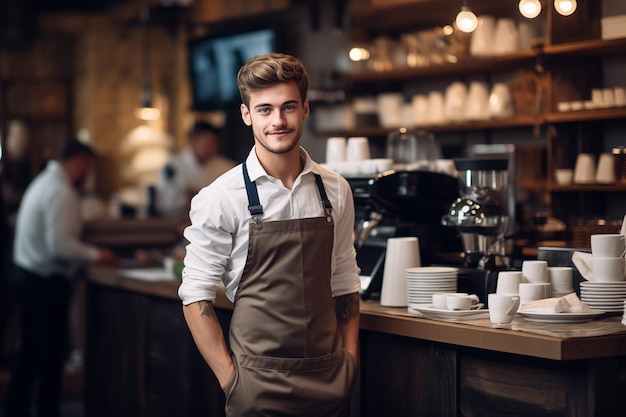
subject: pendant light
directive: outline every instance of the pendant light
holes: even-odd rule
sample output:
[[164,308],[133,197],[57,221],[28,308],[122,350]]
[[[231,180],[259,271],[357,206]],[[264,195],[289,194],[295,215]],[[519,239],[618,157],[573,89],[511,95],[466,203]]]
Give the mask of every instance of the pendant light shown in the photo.
[[140,119],[149,121],[158,119],[160,115],[160,110],[152,106],[152,96],[150,84],[151,84],[149,66],[149,34],[148,21],[149,13],[147,8],[144,8],[140,14],[141,32],[141,48],[142,70],[142,85],[140,93],[140,101],[139,106],[135,111],[135,116]]
[[460,12],[456,15],[456,25],[462,32],[469,33],[473,32],[478,26],[478,21],[476,16],[470,9],[467,4],[467,0],[464,0],[463,5]]
[[525,17],[531,19],[537,17],[540,13],[542,8],[540,0],[520,0],[519,5],[519,9],[521,14]]
[[577,0],[554,0],[554,7],[558,13],[564,16],[568,16],[574,13],[577,8]]

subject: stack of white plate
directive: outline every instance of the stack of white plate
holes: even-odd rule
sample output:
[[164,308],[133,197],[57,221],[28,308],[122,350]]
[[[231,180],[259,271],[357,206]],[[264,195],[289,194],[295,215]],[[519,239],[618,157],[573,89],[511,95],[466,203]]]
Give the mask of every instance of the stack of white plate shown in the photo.
[[626,298],[626,281],[618,281],[614,282],[580,282],[581,301],[588,305],[592,309],[607,312],[618,312],[623,311]]
[[458,272],[457,268],[445,267],[415,267],[406,269],[407,297],[408,304],[428,304],[432,303],[432,294],[438,292],[456,292],[457,288],[457,276]]

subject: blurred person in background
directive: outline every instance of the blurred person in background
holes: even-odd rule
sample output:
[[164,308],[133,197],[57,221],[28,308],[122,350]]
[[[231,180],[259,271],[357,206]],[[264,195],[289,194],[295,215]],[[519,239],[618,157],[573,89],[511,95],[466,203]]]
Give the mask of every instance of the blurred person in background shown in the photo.
[[197,121],[188,133],[189,147],[185,150],[173,156],[166,166],[160,172],[157,188],[158,192],[159,208],[161,214],[168,216],[184,216],[188,214],[191,198],[202,188],[213,182],[216,178],[236,165],[236,163],[220,154],[219,140],[220,130],[208,122]]
[[112,251],[95,247],[81,241],[82,224],[81,215],[80,192],[86,179],[95,167],[96,155],[90,147],[76,140],[71,140],[61,148],[57,160],[49,161],[43,171],[33,180],[24,193],[17,215],[13,248],[12,290],[19,309],[20,329],[20,346],[7,392],[6,417],[30,416],[31,393],[34,385],[38,385],[36,407],[38,417],[60,417],[59,405],[69,326],[69,310],[72,288],[72,279],[81,266],[90,263],[115,264],[118,258]]

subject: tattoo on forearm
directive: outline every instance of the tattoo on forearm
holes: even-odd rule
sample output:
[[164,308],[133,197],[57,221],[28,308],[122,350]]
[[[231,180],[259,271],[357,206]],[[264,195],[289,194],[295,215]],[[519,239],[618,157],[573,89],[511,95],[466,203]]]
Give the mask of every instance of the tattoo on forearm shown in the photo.
[[211,318],[215,320],[217,323],[218,319],[212,304],[210,302],[206,301],[200,301],[198,304],[200,311],[201,318],[202,317]]
[[358,293],[354,293],[346,295],[337,297],[334,298],[335,302],[335,311],[338,322],[341,325],[346,324],[356,317],[359,312],[359,297]]

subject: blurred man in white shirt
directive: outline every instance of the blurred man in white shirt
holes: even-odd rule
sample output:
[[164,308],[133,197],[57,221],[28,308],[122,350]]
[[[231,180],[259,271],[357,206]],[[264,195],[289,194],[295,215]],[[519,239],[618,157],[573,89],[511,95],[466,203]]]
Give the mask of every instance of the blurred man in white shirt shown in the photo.
[[38,416],[59,417],[59,404],[68,327],[68,314],[71,295],[71,278],[82,265],[89,263],[114,264],[118,258],[112,251],[95,247],[81,241],[82,226],[79,191],[95,165],[95,154],[89,146],[75,140],[67,143],[60,151],[57,161],[49,161],[46,167],[31,183],[24,194],[18,211],[16,223],[13,256],[12,284],[21,319],[21,345],[9,385],[6,410],[6,417],[30,415],[30,398],[33,386],[38,385],[38,396],[36,404]]

